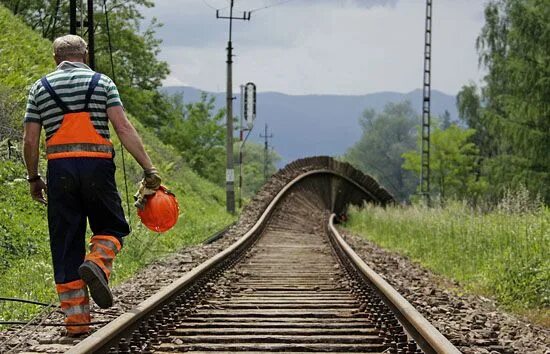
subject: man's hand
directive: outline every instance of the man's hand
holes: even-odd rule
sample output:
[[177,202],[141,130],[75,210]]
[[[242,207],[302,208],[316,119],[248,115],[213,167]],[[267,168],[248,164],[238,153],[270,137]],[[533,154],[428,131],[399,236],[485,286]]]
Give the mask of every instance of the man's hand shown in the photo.
[[47,202],[45,198],[44,192],[47,192],[47,187],[45,183],[42,179],[43,178],[39,178],[38,180],[31,182],[30,183],[30,193],[33,199],[47,206]]
[[157,190],[160,187],[161,183],[161,178],[156,168],[152,167],[144,170],[144,184],[147,189]]
[[144,209],[147,198],[150,195],[154,195],[156,192],[156,190],[147,188],[145,184],[145,179],[144,179],[140,182],[140,186],[138,190],[134,196],[135,203],[134,204],[135,207],[142,210]]

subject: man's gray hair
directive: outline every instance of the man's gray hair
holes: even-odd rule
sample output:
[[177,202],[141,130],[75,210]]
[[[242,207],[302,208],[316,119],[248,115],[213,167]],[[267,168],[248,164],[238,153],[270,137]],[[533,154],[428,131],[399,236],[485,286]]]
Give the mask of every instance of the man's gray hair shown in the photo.
[[75,35],[66,35],[58,38],[53,42],[53,49],[55,57],[59,60],[63,60],[82,57],[86,55],[87,51],[87,44],[84,39],[79,36]]

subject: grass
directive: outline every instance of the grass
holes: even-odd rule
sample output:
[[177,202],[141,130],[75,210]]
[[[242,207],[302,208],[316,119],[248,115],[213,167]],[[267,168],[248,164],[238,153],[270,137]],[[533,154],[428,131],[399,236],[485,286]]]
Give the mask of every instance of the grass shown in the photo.
[[526,315],[536,322],[550,326],[550,208],[541,206],[528,209],[510,208],[503,205],[490,213],[473,210],[465,204],[454,202],[443,208],[428,208],[421,206],[383,208],[371,206],[351,210],[347,227],[384,248],[396,251],[409,257],[437,273],[460,282],[467,291],[492,296],[508,310]]
[[[53,65],[52,46],[50,42],[31,29],[2,5],[0,5],[0,49],[0,93],[2,93],[1,101],[7,96],[13,108],[13,112],[0,112],[0,124],[7,125],[11,128],[15,128],[20,125],[26,102],[28,90],[33,83],[43,75],[49,72]],[[0,109],[7,109],[1,105],[6,103],[0,102]]]

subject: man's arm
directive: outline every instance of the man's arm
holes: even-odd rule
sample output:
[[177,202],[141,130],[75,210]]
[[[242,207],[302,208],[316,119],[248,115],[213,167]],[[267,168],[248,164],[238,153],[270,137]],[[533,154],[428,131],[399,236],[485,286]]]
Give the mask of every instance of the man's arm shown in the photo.
[[30,185],[30,192],[33,199],[46,205],[46,201],[43,192],[46,188],[45,184],[38,174],[39,148],[40,136],[41,128],[42,128],[41,124],[33,122],[27,122],[24,126],[23,151],[24,159],[28,174],[28,177]]
[[114,128],[120,140],[124,146],[145,171],[153,168],[151,160],[144,148],[142,141],[137,132],[131,123],[127,118],[121,105],[107,108],[108,117]]

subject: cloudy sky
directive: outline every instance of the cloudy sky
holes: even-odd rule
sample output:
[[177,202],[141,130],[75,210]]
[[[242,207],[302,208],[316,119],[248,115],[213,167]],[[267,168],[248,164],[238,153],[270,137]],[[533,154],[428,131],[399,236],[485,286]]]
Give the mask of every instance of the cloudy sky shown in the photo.
[[[425,0],[235,0],[235,12],[260,9],[252,13],[252,21],[235,21],[233,39],[235,49],[234,82],[236,89],[240,83],[255,82],[260,91],[276,91],[291,94],[363,94],[382,91],[408,92],[421,86],[422,78]],[[215,8],[223,8],[221,15],[227,15],[228,0],[155,0],[156,8],[146,10],[147,18],[155,17],[165,25],[158,32],[158,36],[163,39],[161,58],[170,64],[171,74],[165,82],[166,86],[190,85],[207,91],[225,91],[225,64],[228,21],[215,19]],[[483,9],[485,0],[434,0],[433,67],[433,88],[455,95],[462,85],[471,80],[478,81],[482,75],[478,67],[475,40],[483,24]]]

